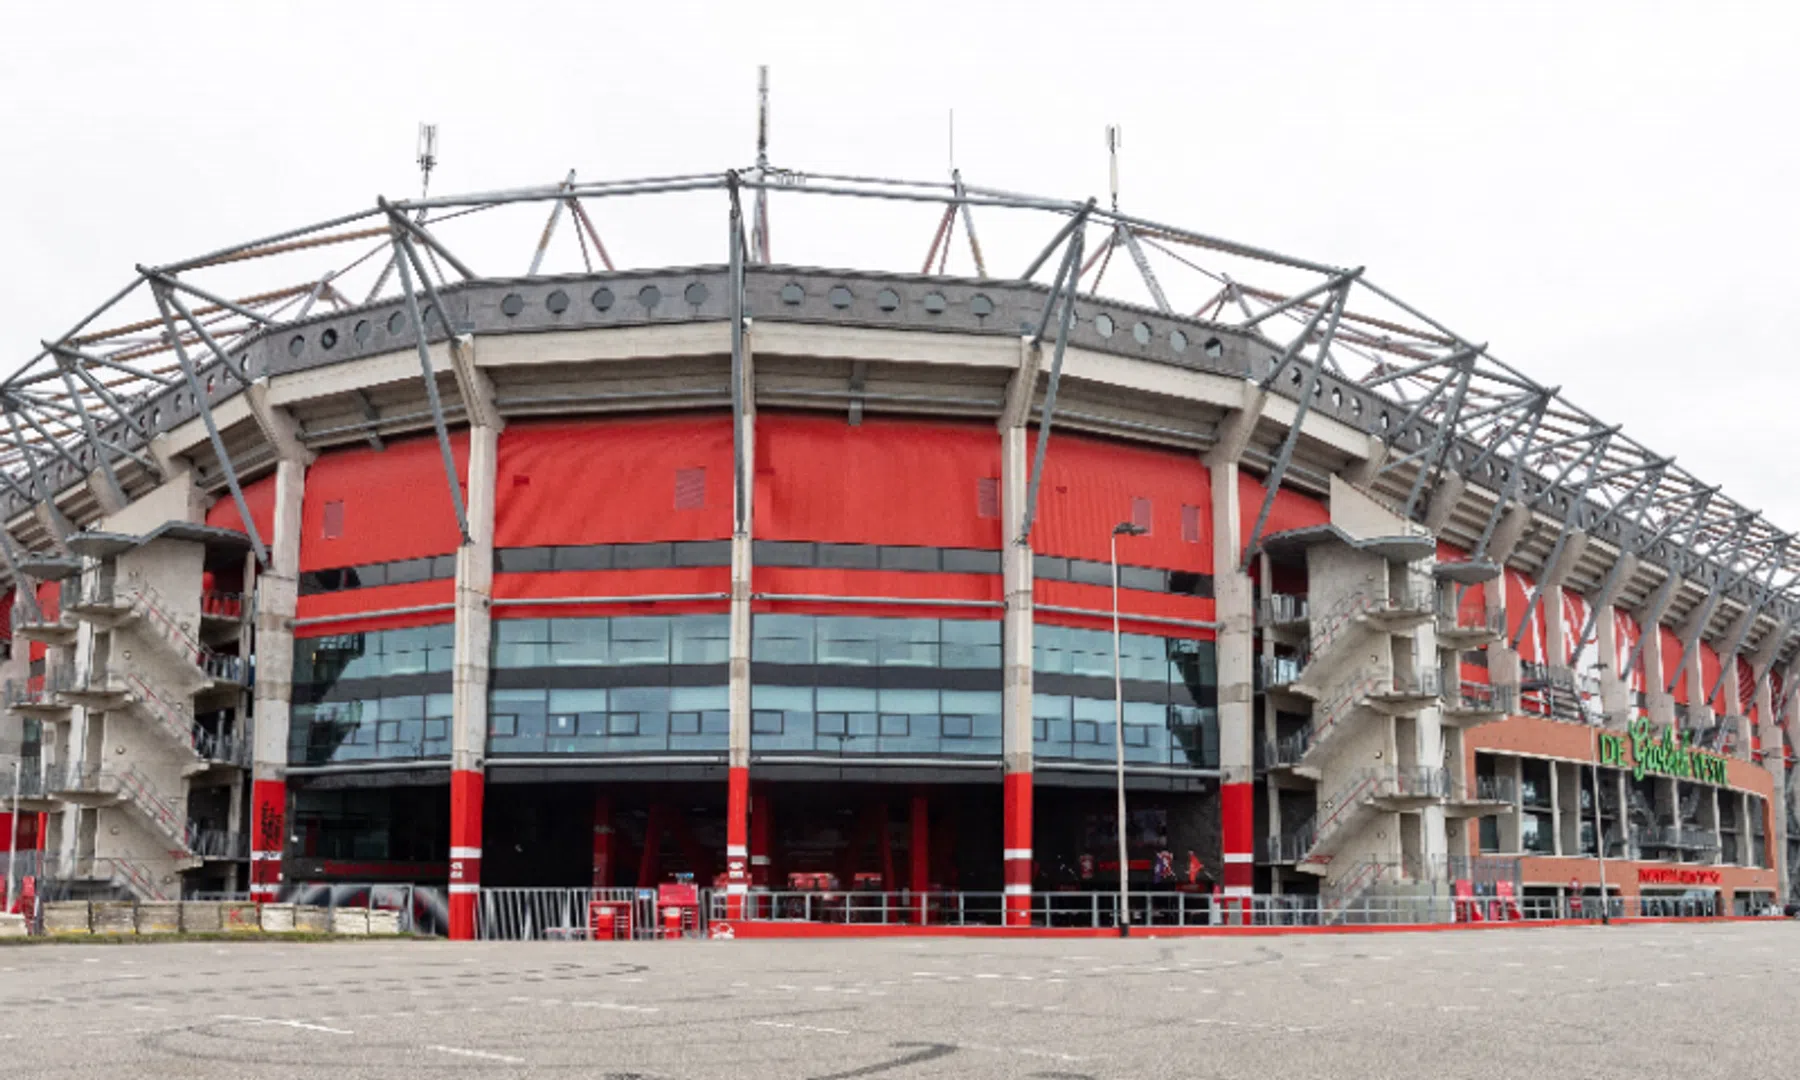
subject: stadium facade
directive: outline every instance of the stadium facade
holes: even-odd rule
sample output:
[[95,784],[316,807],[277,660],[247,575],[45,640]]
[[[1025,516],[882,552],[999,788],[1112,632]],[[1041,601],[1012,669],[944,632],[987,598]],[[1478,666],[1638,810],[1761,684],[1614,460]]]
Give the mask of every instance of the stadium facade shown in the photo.
[[[11,634],[3,740],[18,762],[15,871],[39,889],[161,897],[240,891],[268,899],[309,883],[388,881],[445,887],[453,937],[472,934],[480,889],[504,886],[649,886],[686,873],[734,898],[821,874],[891,890],[1000,894],[1014,924],[1048,891],[1133,888],[1308,897],[1327,918],[1364,898],[1505,883],[1523,897],[1710,895],[1722,910],[1751,910],[1786,895],[1797,554],[1788,534],[1352,270],[1308,262],[1080,202],[759,168],[742,172],[401,201],[136,274],[130,285],[1,384],[0,493]],[[782,265],[770,259],[769,192],[790,214],[827,210],[849,231],[875,206],[936,222],[924,273]],[[727,242],[712,265],[615,269],[596,221],[660,201],[705,207]],[[462,260],[459,226],[519,214],[538,243],[526,277],[481,275]],[[1023,219],[1017,278],[991,271],[973,229]],[[1130,806],[1124,867],[1114,839],[1117,744]],[[974,273],[946,272],[959,229]]]

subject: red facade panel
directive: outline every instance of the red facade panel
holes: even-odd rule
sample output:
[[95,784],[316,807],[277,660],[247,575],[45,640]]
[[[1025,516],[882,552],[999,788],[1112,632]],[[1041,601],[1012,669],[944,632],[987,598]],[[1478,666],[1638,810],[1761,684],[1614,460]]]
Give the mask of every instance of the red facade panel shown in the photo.
[[1652,689],[1660,691],[1669,685],[1671,675],[1675,673],[1676,666],[1679,662],[1682,669],[1674,688],[1674,700],[1680,704],[1688,704],[1687,665],[1682,656],[1681,642],[1673,629],[1663,625],[1658,625],[1661,666],[1658,685]]
[[499,548],[728,538],[731,534],[733,445],[729,416],[710,414],[649,419],[512,423],[500,435],[497,458],[495,542]]
[[1104,440],[1053,433],[1049,444],[1032,545],[1038,553],[1107,562],[1112,532],[1117,525],[1142,519],[1151,526],[1148,535],[1120,538],[1120,563],[1209,574],[1213,571],[1210,476],[1196,454],[1129,446]]
[[[276,478],[271,474],[243,485],[243,495],[259,535],[265,545],[271,544],[274,533],[273,518],[275,498]],[[206,514],[205,521],[206,525],[246,533],[235,499],[227,492],[214,502]]]
[[[1330,524],[1330,509],[1319,500],[1284,487],[1278,490],[1268,518],[1264,524],[1262,535],[1266,536],[1290,530]],[[1259,479],[1239,471],[1239,504],[1242,540],[1247,545],[1260,512],[1267,488]]]
[[[295,636],[308,637],[444,623],[453,620],[448,606],[454,602],[454,583],[448,579],[406,584],[382,586],[303,596],[297,600],[296,618],[302,620],[327,618],[331,621],[298,627]],[[374,615],[369,613],[396,611],[404,614]],[[427,611],[412,610],[419,608],[440,609]]]
[[[1000,471],[1000,438],[992,425],[879,419],[852,426],[840,417],[762,413],[757,418],[755,534],[763,539],[994,549],[1002,544],[997,494]],[[1053,438],[1050,457],[1055,458],[1058,443]]]
[[1521,661],[1542,664],[1547,663],[1545,614],[1542,600],[1532,610],[1529,624],[1526,620],[1526,610],[1536,583],[1528,576],[1516,570],[1508,569],[1504,572],[1505,588],[1506,631],[1509,641],[1518,639],[1518,653]]
[[[1702,640],[1698,646],[1701,670],[1700,684],[1696,689],[1696,698],[1707,695],[1718,681],[1722,670],[1721,659],[1713,646]],[[1726,711],[1723,707],[1725,703],[1724,688],[1721,683],[1718,695],[1707,699],[1707,703]]]
[[[430,436],[388,442],[382,451],[366,448],[339,450],[322,456],[308,469],[303,507],[300,565],[302,571],[349,566],[452,553],[461,542],[437,441]],[[459,481],[466,486],[468,439],[465,431],[450,435]]]

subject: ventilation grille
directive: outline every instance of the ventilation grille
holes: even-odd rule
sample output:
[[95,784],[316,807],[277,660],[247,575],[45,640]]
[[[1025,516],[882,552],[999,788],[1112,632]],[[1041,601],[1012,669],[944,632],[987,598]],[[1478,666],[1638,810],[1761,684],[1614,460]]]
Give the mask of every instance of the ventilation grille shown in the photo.
[[1153,523],[1153,507],[1150,499],[1138,497],[1133,497],[1131,504],[1131,520],[1132,524],[1144,530],[1147,535],[1150,531]]
[[1000,515],[1000,503],[999,478],[984,477],[977,480],[976,499],[978,517],[984,519],[998,519]]
[[1182,538],[1185,543],[1201,543],[1201,516],[1199,506],[1183,505],[1181,509],[1181,520]]
[[706,495],[706,470],[701,468],[676,469],[674,483],[674,510],[704,510]]
[[336,539],[342,537],[344,529],[344,503],[340,500],[335,500],[324,503],[323,514],[322,534],[324,539]]

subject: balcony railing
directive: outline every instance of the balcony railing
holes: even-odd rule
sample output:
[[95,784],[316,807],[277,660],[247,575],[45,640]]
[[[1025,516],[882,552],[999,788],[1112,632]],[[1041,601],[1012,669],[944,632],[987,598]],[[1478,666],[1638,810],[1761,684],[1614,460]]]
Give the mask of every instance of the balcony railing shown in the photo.
[[206,829],[190,826],[188,833],[188,845],[193,854],[203,859],[247,861],[249,857],[249,836],[245,833],[235,833],[217,829]]
[[1377,773],[1373,794],[1379,798],[1435,799],[1448,797],[1451,790],[1449,770],[1442,767],[1420,767],[1398,768]]
[[1509,685],[1495,685],[1464,680],[1459,682],[1453,693],[1447,695],[1445,706],[1449,710],[1463,712],[1488,712],[1507,713],[1512,711],[1516,697],[1516,688]]
[[1457,802],[1486,802],[1510,804],[1515,801],[1516,785],[1514,778],[1509,776],[1487,776],[1477,775],[1472,783],[1460,782],[1454,785],[1451,800]]
[[206,618],[242,620],[245,610],[245,597],[242,593],[222,592],[208,589],[201,594],[201,617]]
[[54,707],[59,705],[58,694],[73,687],[73,670],[66,666],[60,666],[43,675],[34,675],[22,680],[6,680],[4,686],[4,704],[8,707],[25,706]]
[[1276,655],[1258,655],[1257,660],[1257,670],[1260,688],[1285,687],[1297,682],[1307,662],[1307,658],[1303,657]]
[[1442,635],[1456,634],[1469,635],[1485,634],[1497,636],[1504,630],[1504,613],[1498,610],[1491,611],[1484,609],[1477,611],[1464,610],[1463,606],[1445,599],[1438,604],[1436,616],[1438,632]]
[[1308,621],[1310,613],[1307,596],[1276,593],[1265,597],[1259,606],[1259,624],[1263,626],[1284,626],[1300,624]]

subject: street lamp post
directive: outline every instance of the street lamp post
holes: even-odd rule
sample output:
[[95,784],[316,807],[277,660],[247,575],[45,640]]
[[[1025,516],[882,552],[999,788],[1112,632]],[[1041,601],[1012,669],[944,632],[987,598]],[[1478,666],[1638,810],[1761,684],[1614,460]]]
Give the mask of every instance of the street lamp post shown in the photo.
[[1122,522],[1114,527],[1111,536],[1112,622],[1113,636],[1113,661],[1115,681],[1115,748],[1119,877],[1119,927],[1121,936],[1129,936],[1129,868],[1127,848],[1127,828],[1124,771],[1122,665],[1119,601],[1118,539],[1121,535],[1132,536],[1144,535],[1149,530],[1132,522]]

